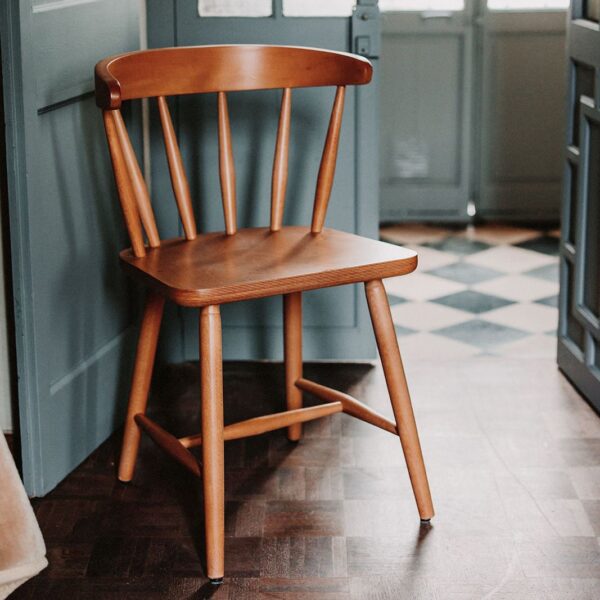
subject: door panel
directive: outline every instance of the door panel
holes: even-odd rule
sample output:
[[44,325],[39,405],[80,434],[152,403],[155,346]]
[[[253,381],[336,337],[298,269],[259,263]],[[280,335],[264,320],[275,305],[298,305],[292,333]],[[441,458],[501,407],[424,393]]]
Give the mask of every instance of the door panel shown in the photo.
[[585,20],[585,2],[574,1],[569,16],[568,48],[569,64],[567,147],[563,196],[561,255],[561,284],[559,306],[558,364],[561,369],[596,409],[600,410],[600,190],[600,88],[600,28],[597,21]]
[[15,149],[8,156],[10,225],[16,329],[19,406],[24,482],[30,495],[42,495],[51,489],[109,435],[120,420],[127,394],[128,362],[133,350],[133,313],[126,284],[118,266],[118,250],[126,245],[100,115],[93,98],[93,66],[102,56],[139,48],[138,0],[101,0],[94,2],[10,2],[2,4],[2,49],[8,147]]
[[[39,333],[44,340],[61,340],[65,343],[56,347],[40,365],[40,372],[47,371],[51,385],[76,371],[82,360],[95,354],[127,328],[131,316],[122,308],[128,306],[127,289],[115,261],[119,249],[124,247],[120,214],[90,195],[89,182],[95,182],[94,193],[102,198],[113,199],[112,182],[99,174],[110,167],[104,154],[98,151],[106,141],[93,99],[89,98],[63,108],[46,112],[40,117],[36,133],[38,148],[31,158],[31,165],[36,176],[31,182],[30,191],[35,214],[30,225],[32,240],[41,253],[31,268],[35,286],[44,291],[42,298],[33,298],[40,312]],[[102,299],[102,309],[90,313],[90,308],[98,304],[98,299]],[[78,282],[85,282],[84,286],[76,287]]]
[[[90,65],[94,65],[100,57],[108,56],[123,43],[123,36],[138,31],[137,11],[132,11],[128,1],[122,6],[104,0],[93,2],[48,2],[34,0],[32,11],[32,32],[33,74],[35,81],[38,110],[74,98],[80,95],[93,91],[93,80],[90,76]],[[113,11],[114,15],[107,16],[107,10]]]
[[487,10],[480,22],[483,49],[481,112],[481,179],[477,211],[482,218],[505,218],[557,220],[559,212],[562,166],[562,147],[564,138],[565,88],[565,16],[563,12],[499,12]]
[[462,1],[442,5],[455,6],[460,10],[385,13],[383,17],[381,120],[382,125],[381,146],[381,220],[421,220],[426,219],[465,220],[469,193],[469,169],[472,51],[471,2],[461,10]]
[[[280,0],[273,3],[273,17],[201,17],[198,12],[198,3],[192,0],[180,0],[173,3],[149,2],[149,42],[150,46],[234,43],[262,43],[322,47],[343,51],[352,51],[353,17],[285,17]],[[346,99],[336,176],[327,219],[327,226],[375,237],[377,233],[377,165],[374,145],[376,84],[350,89]],[[238,225],[244,227],[268,225],[270,212],[270,184],[281,91],[228,93],[237,183]],[[304,299],[305,358],[370,358],[376,355],[362,288],[353,286],[305,293]],[[205,231],[222,230],[224,226],[218,173],[216,95],[179,97],[173,104],[183,157],[188,172],[200,230]],[[293,90],[288,188],[284,224],[309,224],[317,174],[335,92],[334,88]],[[224,356],[230,359],[278,359],[282,357],[281,299],[277,297],[223,306]],[[169,205],[160,211],[160,224],[177,231],[160,132],[153,128],[152,145],[152,182],[155,198],[168,198]],[[198,356],[197,311],[181,310],[181,319],[170,325],[170,338],[183,337],[183,357],[190,359]],[[367,5],[364,10],[375,16],[370,22],[375,35],[369,46],[370,57],[376,48],[377,9]],[[164,35],[164,22],[174,22],[171,40]],[[176,352],[177,344],[174,340],[171,351]],[[314,11],[314,7],[306,6],[305,10]]]
[[[425,179],[431,184],[442,185],[456,185],[459,179],[457,150],[461,138],[456,123],[459,112],[460,95],[454,83],[460,79],[460,58],[462,45],[456,37],[439,35],[433,45],[430,40],[415,36],[400,36],[387,42],[387,50],[403,58],[402,64],[395,66],[395,81],[390,77],[390,83],[398,100],[393,106],[384,104],[382,118],[391,128],[386,133],[386,146],[383,154],[385,161],[384,175],[387,179],[418,177]],[[433,81],[447,92],[443,94],[434,94],[431,85]],[[415,97],[427,100],[413,103]],[[439,140],[438,144],[427,143],[428,140]],[[409,89],[411,98],[404,98]],[[439,135],[440,129],[448,134]]]
[[584,146],[588,153],[588,159],[585,187],[585,202],[583,207],[582,232],[581,240],[583,244],[582,277],[584,284],[581,296],[581,307],[589,324],[597,329],[600,316],[600,278],[598,274],[600,270],[600,167],[597,160],[589,160],[589,157],[600,157],[600,121],[597,114],[587,114],[587,139]]

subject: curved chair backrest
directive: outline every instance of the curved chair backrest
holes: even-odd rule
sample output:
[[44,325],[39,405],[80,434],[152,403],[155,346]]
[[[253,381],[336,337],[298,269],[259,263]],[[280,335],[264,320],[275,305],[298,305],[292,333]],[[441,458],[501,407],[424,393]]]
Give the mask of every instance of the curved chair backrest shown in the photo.
[[160,241],[146,185],[124,124],[120,109],[123,101],[153,97],[157,99],[173,189],[186,238],[193,239],[197,236],[189,188],[166,98],[173,95],[216,92],[218,96],[219,167],[226,232],[231,235],[237,230],[236,215],[235,175],[226,92],[282,88],[283,92],[273,167],[271,203],[271,230],[278,231],[282,224],[287,177],[291,107],[291,90],[298,87],[333,86],[337,88],[317,181],[311,229],[315,234],[322,230],[333,182],[346,85],[369,83],[372,75],[372,65],[364,58],[350,54],[303,47],[250,45],[229,45],[169,48],[132,52],[107,58],[96,64],[96,103],[103,110],[104,122],[116,181],[125,221],[135,256],[145,256],[144,229],[151,247],[159,247]]

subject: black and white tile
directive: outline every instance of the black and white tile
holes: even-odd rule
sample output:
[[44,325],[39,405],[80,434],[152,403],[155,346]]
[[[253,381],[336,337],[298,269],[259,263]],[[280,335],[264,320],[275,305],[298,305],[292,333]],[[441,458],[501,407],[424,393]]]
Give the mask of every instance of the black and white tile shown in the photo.
[[407,224],[383,227],[380,232],[382,240],[412,248],[419,253],[419,268],[411,275],[385,280],[394,320],[404,356],[417,359],[449,359],[491,354],[524,358],[552,358],[556,351],[559,232],[500,225],[470,226],[462,229]]

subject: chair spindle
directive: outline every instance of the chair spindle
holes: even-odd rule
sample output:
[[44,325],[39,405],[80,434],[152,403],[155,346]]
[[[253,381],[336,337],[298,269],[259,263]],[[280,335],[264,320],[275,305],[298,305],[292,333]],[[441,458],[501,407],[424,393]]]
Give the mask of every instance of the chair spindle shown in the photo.
[[315,195],[311,229],[312,233],[320,233],[323,228],[334,179],[335,170],[343,112],[345,93],[345,86],[338,86],[332,110],[326,139],[319,170]]
[[146,254],[139,212],[134,193],[128,173],[122,147],[117,132],[116,116],[117,110],[104,110],[103,118],[118,193],[126,227],[135,257],[142,257]]
[[236,188],[235,171],[231,137],[230,124],[227,104],[227,100],[225,92],[218,92],[218,129],[219,151],[219,170],[226,232],[229,236],[235,234],[237,229],[236,206]]
[[197,232],[188,181],[185,172],[167,101],[164,96],[158,96],[157,99],[170,175],[172,186],[186,238],[191,241],[196,238]]
[[291,88],[284,88],[282,97],[277,138],[274,157],[272,180],[271,207],[271,231],[279,231],[282,226],[285,202],[285,198],[288,174],[289,139],[290,135],[291,105]]
[[160,247],[160,239],[156,225],[152,208],[146,184],[142,174],[134,151],[120,110],[114,110],[114,117],[117,133],[131,184],[141,220],[143,224],[148,240],[150,247]]

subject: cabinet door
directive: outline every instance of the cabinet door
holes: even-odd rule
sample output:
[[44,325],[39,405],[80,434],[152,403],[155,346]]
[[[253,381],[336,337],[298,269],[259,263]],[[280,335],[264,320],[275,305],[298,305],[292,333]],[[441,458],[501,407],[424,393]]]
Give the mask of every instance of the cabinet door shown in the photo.
[[133,351],[135,311],[131,310],[128,289],[118,266],[118,250],[126,245],[100,113],[93,99],[93,66],[103,56],[139,48],[138,0],[98,0],[94,2],[7,1],[0,3],[3,87],[5,103],[10,230],[23,474],[28,494],[36,496],[48,492],[108,436],[119,423],[127,397],[128,359]]
[[[326,226],[373,237],[377,236],[378,208],[376,133],[378,12],[372,1],[354,8],[352,0],[339,2],[255,1],[228,4],[193,0],[149,1],[149,46],[178,46],[235,43],[279,44],[320,47],[341,51],[360,50],[374,61],[375,83],[348,88],[335,181]],[[266,226],[269,221],[271,172],[281,94],[279,90],[228,94],[237,182],[238,222],[239,227]],[[362,359],[376,356],[361,286],[344,286],[304,294],[305,359]],[[188,171],[200,230],[207,231],[224,229],[218,175],[216,94],[175,98],[173,105],[182,153]],[[335,91],[334,87],[293,90],[289,180],[284,223],[309,225],[318,168]],[[280,297],[223,306],[224,354],[227,359],[274,359],[282,357],[282,302]],[[198,356],[197,311],[181,310],[179,318],[171,320],[167,337],[169,357],[194,358]],[[170,186],[159,129],[152,129],[152,185],[154,198],[170,198]],[[174,206],[164,201],[158,209],[161,225],[174,235],[178,233]]]
[[600,410],[600,105],[600,29],[598,23],[597,3],[577,1],[572,3],[569,24],[569,105],[565,176],[563,191],[563,218],[561,252],[560,318],[558,348],[558,365],[596,409]]

